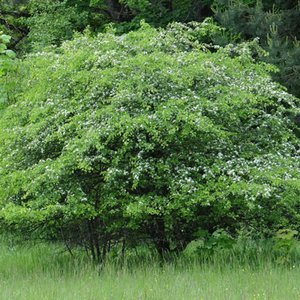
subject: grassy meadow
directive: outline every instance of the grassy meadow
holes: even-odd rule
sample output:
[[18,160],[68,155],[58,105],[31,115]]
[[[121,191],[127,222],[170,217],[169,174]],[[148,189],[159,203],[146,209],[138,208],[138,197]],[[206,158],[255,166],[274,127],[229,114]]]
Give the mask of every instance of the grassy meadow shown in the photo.
[[300,266],[297,262],[297,256],[292,257],[285,263],[279,263],[272,255],[268,246],[263,247],[257,246],[253,247],[249,246],[246,251],[241,248],[229,251],[220,251],[211,256],[209,260],[204,259],[178,258],[159,263],[156,257],[127,258],[122,264],[109,262],[100,269],[96,267],[81,253],[75,253],[73,257],[60,246],[44,244],[16,245],[2,242],[0,248],[0,300],[53,300],[62,299],[66,300],[127,299],[210,299],[214,300],[221,299],[252,299],[288,300],[300,299]]

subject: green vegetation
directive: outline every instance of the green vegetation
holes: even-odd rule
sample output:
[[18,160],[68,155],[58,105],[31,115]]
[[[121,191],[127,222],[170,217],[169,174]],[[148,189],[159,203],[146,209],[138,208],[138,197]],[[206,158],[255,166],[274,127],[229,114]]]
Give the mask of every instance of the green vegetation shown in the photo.
[[300,96],[300,45],[299,41],[300,37],[300,10],[299,1],[288,1],[284,0],[270,1],[232,1],[216,0],[214,3],[215,18],[235,36],[241,40],[247,40],[259,37],[261,46],[270,54],[262,60],[276,65],[280,68],[280,72],[274,75],[274,79],[285,85],[291,93]]
[[282,71],[274,75],[275,80],[286,86],[290,92],[299,97],[300,93],[300,49],[299,45],[300,31],[300,8],[298,0],[263,0],[166,0],[34,0],[2,0],[0,4],[0,29],[13,36],[11,45],[20,53],[24,54],[33,51],[39,51],[45,46],[54,44],[58,45],[66,39],[71,39],[75,31],[82,32],[87,26],[93,33],[102,32],[110,23],[116,28],[117,32],[122,33],[139,28],[141,19],[156,27],[165,26],[171,22],[203,21],[206,17],[212,17],[222,26],[226,28],[227,32],[219,41],[223,45],[229,42],[235,43],[259,37],[261,46],[270,54],[262,60],[275,64]]
[[157,262],[156,257],[140,259],[138,264],[128,258],[121,267],[111,263],[107,263],[100,272],[77,252],[73,258],[66,254],[61,247],[42,244],[36,244],[16,246],[11,243],[10,247],[0,244],[0,295],[1,299],[20,300],[42,300],[68,299],[72,300],[113,299],[119,300],[124,299],[179,299],[203,300],[210,299],[220,300],[227,299],[243,299],[247,300],[272,299],[276,300],[287,299],[299,299],[300,293],[299,281],[300,275],[299,260],[284,266],[274,263],[269,246],[265,244],[249,244],[245,253],[240,247],[233,252],[227,253],[221,251],[211,258],[209,262],[193,260],[183,258],[167,262],[163,266]]
[[7,102],[9,97],[11,87],[13,86],[11,78],[12,72],[14,68],[14,63],[13,59],[15,58],[15,54],[12,50],[8,49],[7,50],[7,45],[10,41],[11,37],[0,32],[0,109],[3,104]]
[[300,1],[210,0],[1,0],[0,8],[0,236],[12,236],[0,244],[0,299],[97,299],[144,299],[299,299],[300,256],[299,243],[300,221],[300,30]]
[[3,110],[0,122],[0,135],[2,142],[0,146],[0,197],[3,208],[0,212],[0,221],[3,229],[53,240],[61,240],[70,245],[82,245],[89,248],[95,260],[102,261],[115,244],[136,245],[145,241],[154,246],[161,255],[169,251],[181,252],[192,240],[205,239],[220,229],[224,236],[235,237],[241,232],[257,232],[265,237],[272,236],[280,228],[299,230],[299,209],[300,180],[297,129],[289,114],[299,106],[299,100],[284,91],[280,85],[272,81],[269,74],[274,68],[267,64],[255,61],[251,56],[263,54],[262,50],[255,42],[216,48],[211,42],[222,30],[209,20],[202,23],[190,23],[186,25],[174,23],[165,29],[155,29],[144,23],[138,31],[119,36],[112,33],[100,34],[95,38],[84,34],[60,47],[30,55],[19,66],[19,87],[11,103]]

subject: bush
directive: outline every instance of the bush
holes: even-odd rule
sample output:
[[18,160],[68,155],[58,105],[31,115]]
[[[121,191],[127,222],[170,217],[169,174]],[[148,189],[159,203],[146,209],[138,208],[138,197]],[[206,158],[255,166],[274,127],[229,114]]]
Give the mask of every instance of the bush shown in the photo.
[[296,229],[299,224],[299,143],[293,131],[294,124],[287,115],[286,110],[296,110],[299,100],[290,95],[278,84],[273,82],[269,74],[275,68],[264,63],[256,63],[252,58],[252,49],[260,50],[255,42],[222,48],[215,47],[209,42],[219,30],[213,23],[207,21],[203,23],[172,24],[165,30],[156,30],[144,23],[139,31],[120,36],[111,33],[101,34],[94,38],[83,35],[56,48],[30,55],[22,63],[19,73],[21,91],[15,97],[15,102],[3,110],[0,122],[0,196],[2,209],[0,213],[1,228],[49,239],[61,239],[70,245],[74,244],[85,245],[95,259],[101,259],[118,242],[133,244],[151,242],[161,254],[166,251],[182,249],[203,230],[211,233],[221,228],[234,235],[237,230],[248,228],[266,235],[282,226]]

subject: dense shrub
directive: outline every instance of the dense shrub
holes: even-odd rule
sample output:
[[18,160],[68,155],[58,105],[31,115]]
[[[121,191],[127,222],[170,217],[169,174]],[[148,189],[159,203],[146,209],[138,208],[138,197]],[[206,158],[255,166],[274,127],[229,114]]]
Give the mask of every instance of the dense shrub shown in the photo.
[[118,241],[133,243],[150,241],[160,253],[171,250],[180,250],[204,231],[211,233],[220,228],[233,234],[241,229],[268,235],[282,226],[296,229],[299,224],[299,141],[294,133],[295,127],[287,111],[295,111],[299,105],[299,100],[290,95],[278,84],[273,82],[269,74],[275,68],[264,63],[255,63],[251,52],[260,53],[260,49],[255,42],[222,48],[207,44],[221,30],[208,20],[202,24],[172,24],[165,30],[156,30],[144,23],[139,31],[120,36],[111,33],[101,34],[94,38],[83,34],[59,47],[29,55],[19,67],[20,91],[13,96],[14,102],[1,112],[0,127],[0,193],[1,205],[0,216],[1,228],[84,245],[90,250],[94,258],[100,259]]

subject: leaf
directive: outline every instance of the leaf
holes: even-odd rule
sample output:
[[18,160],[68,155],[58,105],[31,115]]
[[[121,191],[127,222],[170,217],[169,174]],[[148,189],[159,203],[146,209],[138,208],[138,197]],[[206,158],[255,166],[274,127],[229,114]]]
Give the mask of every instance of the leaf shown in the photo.
[[8,44],[10,42],[11,38],[9,35],[2,34],[1,36],[0,34],[0,39],[4,44]]
[[5,50],[5,54],[10,58],[15,58],[16,56],[15,52],[11,50]]

